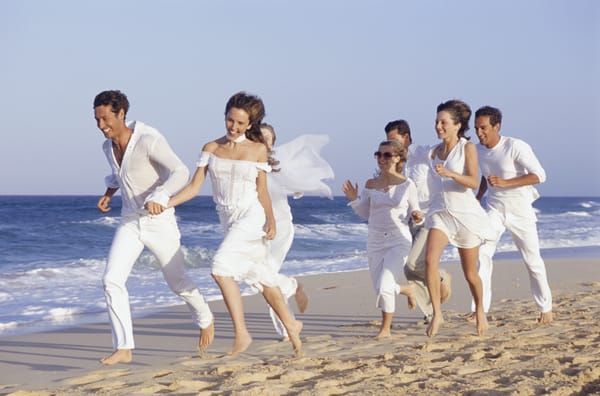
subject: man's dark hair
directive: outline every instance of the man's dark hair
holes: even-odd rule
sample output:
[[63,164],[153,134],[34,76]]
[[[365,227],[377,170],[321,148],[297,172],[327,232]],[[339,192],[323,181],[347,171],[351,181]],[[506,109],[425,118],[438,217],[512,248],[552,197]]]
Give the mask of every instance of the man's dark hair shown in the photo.
[[95,108],[99,106],[111,106],[113,113],[118,114],[121,109],[123,109],[126,116],[129,108],[129,102],[126,95],[120,91],[116,90],[109,90],[99,93],[95,98],[93,104]]
[[489,116],[489,120],[491,125],[494,126],[501,123],[502,121],[502,114],[500,110],[496,108],[489,106],[483,106],[477,110],[475,114],[475,118],[482,116]]
[[396,120],[390,122],[386,125],[384,130],[385,130],[386,135],[394,130],[397,130],[400,135],[403,135],[408,134],[409,138],[409,142],[412,143],[412,140],[410,128],[408,122],[404,120]]

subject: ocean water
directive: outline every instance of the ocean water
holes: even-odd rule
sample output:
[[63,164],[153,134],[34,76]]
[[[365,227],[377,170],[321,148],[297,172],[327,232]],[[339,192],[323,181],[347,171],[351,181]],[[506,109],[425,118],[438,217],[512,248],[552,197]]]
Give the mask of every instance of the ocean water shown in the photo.
[[[0,196],[0,336],[40,331],[46,329],[108,320],[101,282],[107,255],[114,232],[119,222],[120,200],[115,198],[112,212],[103,215],[96,208],[97,196]],[[304,197],[297,200],[290,200],[295,221],[296,237],[282,271],[290,275],[301,275],[351,271],[366,269],[366,223],[353,213],[343,196],[332,200],[316,197]],[[538,213],[538,224],[543,256],[547,258],[566,257],[600,257],[600,198],[570,197],[543,197],[534,203]],[[219,290],[210,276],[210,263],[222,237],[212,198],[203,195],[177,208],[188,272],[208,300],[221,299]],[[167,287],[154,257],[145,250],[136,264],[128,282],[133,315],[140,316],[161,308],[182,303]],[[505,233],[496,254],[500,258],[519,258],[509,235]],[[441,260],[452,266],[458,262],[456,249],[447,248]]]

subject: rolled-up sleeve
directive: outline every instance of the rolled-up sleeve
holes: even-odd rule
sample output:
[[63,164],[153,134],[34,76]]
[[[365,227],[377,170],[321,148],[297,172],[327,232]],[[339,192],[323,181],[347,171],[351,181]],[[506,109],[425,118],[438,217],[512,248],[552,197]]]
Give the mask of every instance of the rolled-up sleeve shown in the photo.
[[152,201],[156,202],[166,207],[170,197],[174,195],[188,183],[189,179],[189,170],[174,152],[164,137],[160,136],[155,139],[149,153],[150,160],[158,164],[170,173],[163,184],[158,186],[145,200],[145,202]]
[[107,188],[117,189],[120,187],[117,179],[115,175],[114,174],[110,174],[110,175],[105,176],[104,181]]
[[546,173],[544,169],[539,161],[535,155],[530,145],[523,141],[519,141],[516,145],[517,151],[516,161],[528,172],[526,173],[532,173],[538,176],[540,184],[546,182]]

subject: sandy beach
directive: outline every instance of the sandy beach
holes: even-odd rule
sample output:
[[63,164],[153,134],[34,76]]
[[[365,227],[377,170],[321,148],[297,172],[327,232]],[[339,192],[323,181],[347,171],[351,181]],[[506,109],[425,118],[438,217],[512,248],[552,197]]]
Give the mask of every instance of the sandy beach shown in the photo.
[[216,339],[206,355],[199,357],[195,350],[198,334],[184,305],[134,321],[137,348],[132,364],[104,367],[98,363],[98,358],[111,353],[109,323],[87,325],[55,331],[0,338],[0,395],[149,395],[153,394],[194,395],[401,395],[405,394],[488,395],[600,395],[600,258],[546,260],[554,301],[555,322],[546,326],[539,326],[535,320],[537,313],[530,292],[528,278],[522,261],[498,261],[495,266],[493,305],[489,314],[490,330],[484,337],[476,336],[475,327],[464,319],[471,300],[458,263],[444,265],[453,275],[453,297],[444,306],[446,321],[436,337],[427,338],[420,311],[408,311],[404,297],[399,297],[392,338],[374,340],[380,319],[368,273],[362,271],[301,277],[310,298],[307,312],[296,317],[304,322],[303,339],[304,357],[295,358],[290,344],[279,341],[273,329],[262,296],[245,296],[246,319],[254,341],[246,352],[236,357],[224,356],[232,343],[232,325],[222,300],[210,302],[216,318]]

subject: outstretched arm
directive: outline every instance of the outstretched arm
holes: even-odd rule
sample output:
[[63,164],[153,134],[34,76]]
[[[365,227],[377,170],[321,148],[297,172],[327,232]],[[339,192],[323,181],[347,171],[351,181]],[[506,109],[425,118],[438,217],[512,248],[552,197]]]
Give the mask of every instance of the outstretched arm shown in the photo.
[[151,194],[146,197],[144,206],[151,215],[157,215],[161,213],[166,209],[170,197],[182,188],[187,182],[189,178],[189,170],[173,151],[164,137],[160,136],[153,141],[148,155],[151,162],[164,170],[168,171],[168,177],[162,184],[157,186]]
[[[359,191],[357,183],[353,184],[347,179],[342,186],[342,190],[347,198],[350,200],[349,205],[357,215],[365,219],[369,219],[370,207],[370,198],[367,192],[367,190],[363,190],[363,194],[361,198],[359,195]],[[370,180],[366,182],[365,187],[369,184]]]
[[198,195],[204,182],[208,168],[208,166],[204,166],[202,167],[198,167],[191,180],[180,192],[175,195],[171,197],[168,203],[168,207],[174,207],[179,205],[192,199]]

